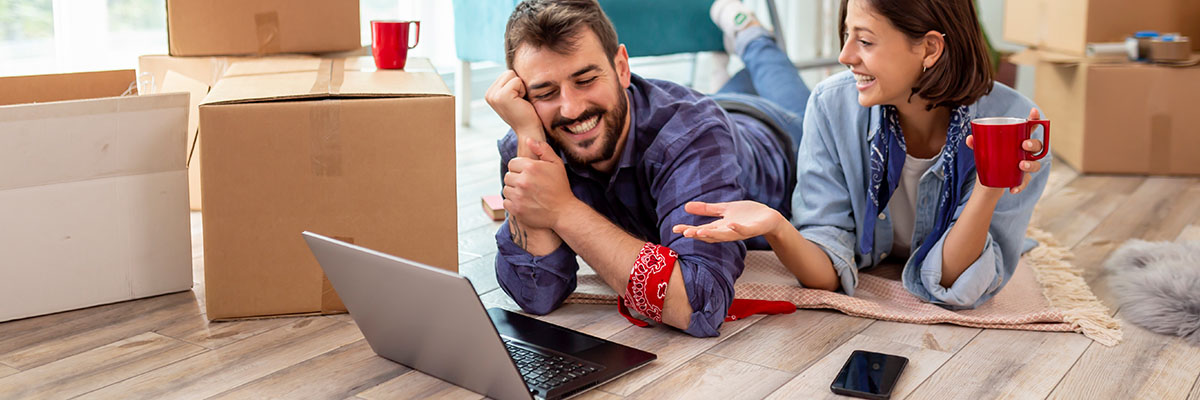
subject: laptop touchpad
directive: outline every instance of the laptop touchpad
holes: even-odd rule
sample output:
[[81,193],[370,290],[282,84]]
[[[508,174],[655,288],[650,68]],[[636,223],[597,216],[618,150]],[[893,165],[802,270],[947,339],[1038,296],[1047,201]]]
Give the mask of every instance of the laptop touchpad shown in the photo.
[[537,345],[571,354],[581,352],[605,343],[604,341],[542,321],[519,314],[496,308],[487,310],[498,332],[502,335],[519,339]]

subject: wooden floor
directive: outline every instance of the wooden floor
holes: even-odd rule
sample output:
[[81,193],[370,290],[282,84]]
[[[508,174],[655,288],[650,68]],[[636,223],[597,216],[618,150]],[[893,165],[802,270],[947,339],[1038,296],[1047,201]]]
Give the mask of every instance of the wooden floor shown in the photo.
[[[790,315],[754,318],[724,324],[719,338],[696,339],[667,328],[633,328],[609,306],[567,305],[544,319],[658,354],[658,361],[581,396],[585,399],[642,398],[708,398],[731,399],[832,397],[827,385],[852,349],[868,349],[907,356],[910,360],[894,398],[928,399],[1027,398],[1200,399],[1200,348],[1126,324],[1123,344],[1109,349],[1078,334],[976,329],[945,325],[915,325],[869,320],[826,311],[799,311]],[[0,324],[0,398],[320,398],[325,399],[476,398],[480,396],[374,355],[348,315],[210,323],[205,318],[199,213],[192,214],[196,287],[191,291]],[[1057,162],[1034,222],[1054,235],[1073,250],[1095,293],[1112,305],[1101,265],[1112,250],[1131,237],[1153,240],[1200,239],[1200,178],[1081,176]],[[461,272],[471,278],[486,304],[515,307],[497,285],[492,269],[496,250],[493,235],[497,227],[480,209],[480,195],[499,192],[498,156],[494,144],[504,129],[498,118],[484,107],[476,106],[473,128],[458,130],[458,192]]]

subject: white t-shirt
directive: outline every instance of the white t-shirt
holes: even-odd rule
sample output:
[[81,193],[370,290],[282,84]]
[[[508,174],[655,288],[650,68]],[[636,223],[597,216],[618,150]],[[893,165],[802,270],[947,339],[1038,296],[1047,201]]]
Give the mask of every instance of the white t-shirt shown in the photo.
[[893,226],[893,241],[892,254],[899,257],[906,257],[910,254],[915,225],[915,219],[919,181],[922,175],[932,167],[938,156],[928,159],[922,159],[906,154],[906,158],[901,175],[900,181],[888,204]]

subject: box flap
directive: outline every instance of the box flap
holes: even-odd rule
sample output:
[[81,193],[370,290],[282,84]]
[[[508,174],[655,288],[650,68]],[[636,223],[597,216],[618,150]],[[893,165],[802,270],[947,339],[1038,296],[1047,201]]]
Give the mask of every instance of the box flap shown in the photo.
[[224,78],[212,89],[202,105],[231,104],[322,98],[451,96],[450,91],[427,59],[411,58],[406,70],[376,70],[370,57],[320,59],[316,70],[306,70],[315,63],[307,59],[279,61],[263,60],[256,62],[240,63],[232,65]]
[[233,62],[225,72],[224,77],[230,77],[292,72],[312,72],[320,70],[323,58],[308,56],[290,56],[288,57],[273,57],[246,59]]
[[186,165],[190,166],[199,123],[198,106],[207,94],[210,88],[208,84],[195,80],[169,69],[165,74],[164,78],[161,83],[161,92],[166,93],[174,93],[181,92],[189,94],[189,103],[187,133],[187,160]]
[[1035,65],[1040,62],[1047,62],[1053,64],[1064,66],[1087,65],[1126,66],[1149,65],[1149,64],[1131,61],[1125,58],[1119,57],[1087,57],[1056,52],[1034,49],[1027,49],[1009,57],[1009,61],[1021,65]]
[[5,106],[0,107],[0,171],[23,171],[20,173],[0,174],[0,190],[86,180],[97,178],[184,170],[188,99],[187,93],[163,94],[106,98]]
[[[215,84],[232,62],[249,58],[239,57],[176,57],[165,55],[143,55],[138,57],[138,76],[142,83],[151,83],[154,90],[143,90],[143,92],[158,93],[165,76],[168,70],[210,86]],[[146,74],[153,78],[151,82],[146,82],[148,78]]]
[[[22,76],[0,78],[0,106],[5,105],[112,97],[120,96],[130,89],[135,80],[135,70],[116,70],[112,71],[85,72],[81,73]],[[130,94],[137,94],[135,86]]]

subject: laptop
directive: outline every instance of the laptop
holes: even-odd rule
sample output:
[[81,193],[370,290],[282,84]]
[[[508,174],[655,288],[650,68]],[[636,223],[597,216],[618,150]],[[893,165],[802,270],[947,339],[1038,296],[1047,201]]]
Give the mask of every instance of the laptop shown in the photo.
[[380,356],[494,399],[559,399],[569,397],[613,379],[656,359],[653,354],[498,308],[485,309],[470,282],[460,275],[305,231],[303,237],[370,346]]

